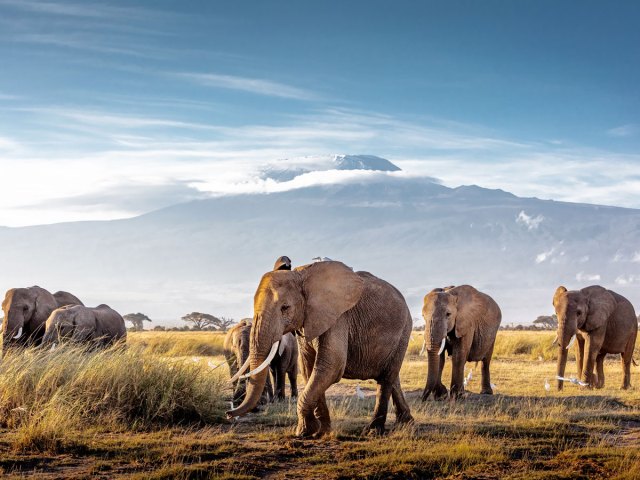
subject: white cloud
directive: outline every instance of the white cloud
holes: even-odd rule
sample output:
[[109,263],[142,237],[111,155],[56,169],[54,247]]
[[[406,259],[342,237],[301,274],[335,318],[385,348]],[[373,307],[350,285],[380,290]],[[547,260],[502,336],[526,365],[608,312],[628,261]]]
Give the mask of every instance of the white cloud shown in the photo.
[[556,250],[556,247],[552,247],[552,248],[537,255],[535,261],[536,265],[544,262],[552,256]]
[[614,137],[627,137],[634,136],[640,134],[640,124],[626,124],[611,129],[607,131],[607,134]]
[[636,252],[635,252],[631,261],[635,263],[640,263],[640,251]]
[[622,285],[620,286],[635,284],[640,284],[640,275],[628,274],[630,275],[624,275],[618,276],[615,280],[616,285]]
[[213,73],[173,73],[172,75],[206,87],[222,88],[242,91],[262,95],[301,100],[317,100],[319,97],[311,91],[278,82],[265,79],[253,78]]
[[584,263],[588,262],[590,258],[589,255],[586,255],[582,257],[578,260],[579,262],[580,263]]
[[579,272],[576,276],[576,280],[579,282],[593,281],[597,281],[601,280],[601,276],[598,274],[587,274],[583,272]]
[[516,218],[516,223],[525,225],[529,231],[537,229],[544,219],[544,217],[540,214],[535,217],[532,217],[526,214],[523,209]]

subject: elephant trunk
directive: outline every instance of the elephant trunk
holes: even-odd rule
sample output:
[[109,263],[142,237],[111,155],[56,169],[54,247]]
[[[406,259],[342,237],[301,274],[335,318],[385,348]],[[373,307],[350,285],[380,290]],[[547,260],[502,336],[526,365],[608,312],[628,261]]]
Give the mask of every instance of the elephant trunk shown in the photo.
[[[557,363],[557,377],[564,377],[568,353],[568,349],[566,348],[560,343],[559,349],[559,353]],[[562,391],[563,387],[563,380],[557,379],[557,389]]]
[[252,410],[258,405],[265,387],[270,370],[269,363],[277,351],[282,332],[276,332],[274,327],[273,322],[264,321],[260,315],[255,317],[251,333],[249,362],[250,372],[246,375],[250,375],[247,381],[245,397],[241,405],[234,409],[227,411],[227,417],[231,418],[244,415]]
[[426,389],[431,390],[435,389],[441,382],[440,375],[440,356],[435,348],[427,351],[428,361],[428,372]]

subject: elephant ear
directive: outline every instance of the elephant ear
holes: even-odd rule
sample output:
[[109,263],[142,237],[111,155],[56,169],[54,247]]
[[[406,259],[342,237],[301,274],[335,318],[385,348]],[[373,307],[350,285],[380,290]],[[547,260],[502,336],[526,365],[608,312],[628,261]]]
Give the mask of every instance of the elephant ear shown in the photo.
[[333,326],[341,315],[356,305],[361,298],[364,288],[364,281],[348,267],[341,262],[331,261],[318,262],[296,269],[303,275],[302,288],[306,301],[302,331],[308,341],[320,336]]
[[617,302],[612,294],[604,288],[599,286],[593,286],[581,290],[586,294],[588,303],[588,309],[585,324],[580,328],[585,331],[591,331],[606,325],[609,318],[614,312],[617,306]]
[[553,297],[552,304],[555,307],[556,304],[561,295],[567,292],[567,291],[566,287],[563,286],[559,286],[556,290]]
[[473,335],[476,323],[483,312],[484,305],[476,290],[469,286],[459,286],[447,293],[454,298],[457,305],[457,312],[455,320],[455,335],[459,338],[468,335]]

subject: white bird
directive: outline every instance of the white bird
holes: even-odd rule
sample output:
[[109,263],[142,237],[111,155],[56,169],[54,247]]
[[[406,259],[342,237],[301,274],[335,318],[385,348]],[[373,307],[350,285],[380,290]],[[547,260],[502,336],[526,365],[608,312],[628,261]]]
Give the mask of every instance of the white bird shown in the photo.
[[494,390],[498,389],[497,388],[497,387],[494,383],[490,383],[491,388]]
[[566,381],[576,385],[582,386],[586,386],[589,384],[584,382],[583,382],[574,377],[567,378],[565,377],[557,376],[556,378],[559,380]]
[[314,263],[322,261],[322,258],[320,257],[313,257],[312,260],[313,264]]
[[544,388],[547,392],[551,390],[551,386],[549,382],[548,383],[548,379],[545,379]]
[[356,395],[359,400],[362,400],[366,397],[361,389],[359,384],[357,385],[356,386]]
[[466,388],[467,385],[471,380],[473,376],[472,371],[473,373],[473,369],[471,369],[469,373],[465,379],[464,380],[463,384]]
[[333,260],[328,257],[322,257],[322,261],[331,261]]

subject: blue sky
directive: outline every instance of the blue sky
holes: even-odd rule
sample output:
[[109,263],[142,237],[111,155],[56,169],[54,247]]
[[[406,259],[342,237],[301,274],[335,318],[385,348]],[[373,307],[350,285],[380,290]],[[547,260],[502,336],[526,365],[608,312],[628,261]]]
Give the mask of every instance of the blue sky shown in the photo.
[[410,174],[435,176],[450,186],[474,183],[527,196],[616,205],[640,208],[640,45],[640,4],[636,2],[497,2],[350,1],[326,3],[306,1],[184,2],[89,2],[0,0],[0,225],[23,225],[71,220],[119,218],[208,194],[269,190],[255,175],[260,165],[282,158],[335,153],[369,153],[389,158]]

